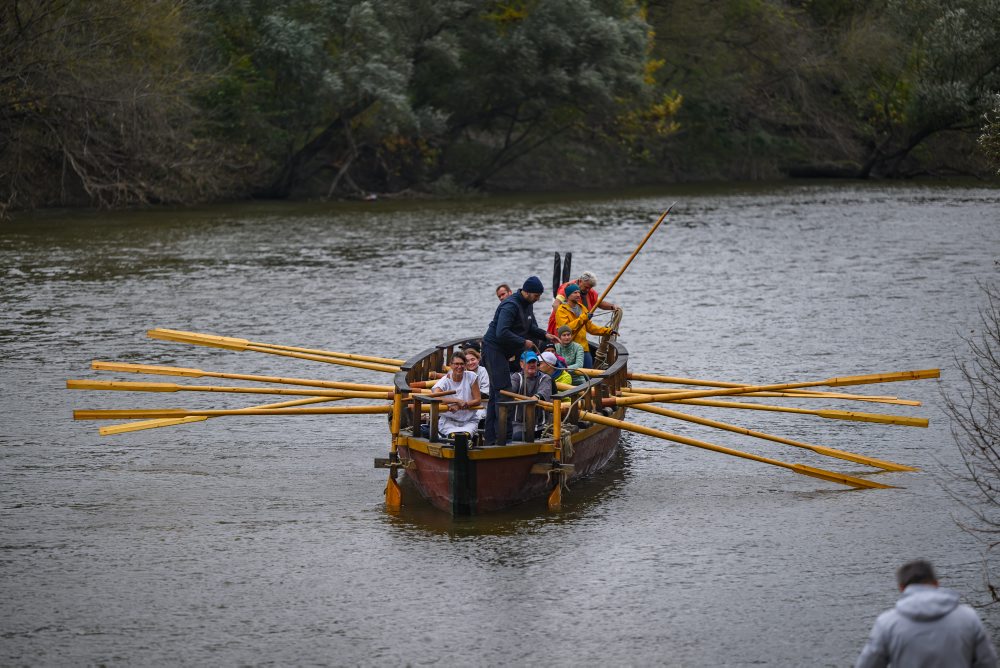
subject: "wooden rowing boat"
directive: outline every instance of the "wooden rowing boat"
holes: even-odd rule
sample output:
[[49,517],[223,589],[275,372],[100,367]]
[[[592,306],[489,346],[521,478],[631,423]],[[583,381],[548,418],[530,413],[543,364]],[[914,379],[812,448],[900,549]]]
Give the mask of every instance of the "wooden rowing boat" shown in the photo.
[[[444,371],[452,352],[470,339],[466,338],[442,344],[422,352],[406,361],[395,376],[396,400],[391,425],[394,443],[388,459],[376,459],[376,466],[402,471],[421,495],[437,508],[453,515],[474,515],[500,510],[551,494],[554,487],[597,472],[607,465],[616,451],[620,433],[619,428],[585,422],[580,419],[580,411],[601,412],[603,399],[619,395],[627,380],[628,352],[618,341],[608,341],[606,369],[587,383],[553,396],[553,401],[569,407],[560,421],[558,438],[553,428],[534,439],[528,429],[527,441],[484,447],[478,434],[471,441],[461,435],[451,440],[438,437],[434,426],[441,401],[419,396],[406,409],[402,398],[410,394],[412,384],[432,379]],[[422,435],[419,426],[424,406],[430,404],[430,427],[428,436]],[[526,421],[531,422],[531,413],[539,413],[543,408],[532,401],[527,404]],[[607,415],[621,419],[625,408],[603,409]],[[500,401],[501,416],[512,407],[512,401]]]

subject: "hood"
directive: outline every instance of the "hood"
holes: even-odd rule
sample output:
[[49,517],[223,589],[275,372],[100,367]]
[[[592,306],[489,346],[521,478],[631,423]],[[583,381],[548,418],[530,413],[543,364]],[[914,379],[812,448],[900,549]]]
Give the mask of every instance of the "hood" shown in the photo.
[[959,604],[959,595],[952,590],[926,585],[917,585],[907,586],[895,606],[898,612],[908,618],[918,621],[928,621],[940,618],[949,613]]

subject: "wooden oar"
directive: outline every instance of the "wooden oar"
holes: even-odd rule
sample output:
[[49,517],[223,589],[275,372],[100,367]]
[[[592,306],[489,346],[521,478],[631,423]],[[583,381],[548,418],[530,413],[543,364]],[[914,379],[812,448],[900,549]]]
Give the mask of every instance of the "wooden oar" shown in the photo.
[[[677,403],[725,408],[749,409],[776,412],[783,412],[817,416],[826,419],[831,419],[889,424],[900,426],[927,427],[929,423],[928,419],[915,417],[826,409],[810,409],[738,402],[728,402],[704,399],[688,399],[672,400],[670,395],[653,395],[660,397],[652,402],[647,401],[623,403],[619,402],[617,398],[605,399],[604,403],[608,406],[619,405],[627,405],[631,407],[655,402],[670,403]],[[622,390],[626,395],[626,402],[634,398],[647,398],[651,395],[631,395],[628,390]]]
[[[631,263],[641,250],[645,244],[665,219],[677,202],[673,202],[663,213],[656,222],[649,230],[618,272],[608,284],[595,303],[595,308],[604,301],[616,283],[625,272]],[[579,330],[584,327],[586,323],[586,319],[582,319],[575,327],[573,332],[574,338]]]
[[[793,464],[748,453],[703,441],[686,437],[587,411],[580,411],[580,419],[590,422],[602,424],[683,444],[710,450],[785,468],[800,474],[857,488],[889,488],[893,486],[800,464]],[[547,410],[553,411],[553,403],[538,400],[538,405]],[[503,394],[521,399],[530,398],[503,390]]]
[[94,370],[157,375],[163,375],[195,378],[206,377],[273,383],[297,385],[333,389],[344,389],[364,391],[390,392],[394,389],[392,385],[382,385],[362,383],[355,383],[257,375],[203,371],[202,369],[99,361],[94,360],[91,365]]
[[[190,417],[145,420],[109,426],[99,427],[99,433],[104,436],[156,428],[199,422],[213,418],[209,416],[188,416]],[[252,408],[267,409],[276,409],[310,404],[343,400],[342,398],[320,397],[309,398],[261,405]]]
[[[763,398],[772,398],[776,397],[798,399],[849,400],[896,405],[917,406],[923,405],[920,401],[898,399],[897,397],[886,396],[856,395],[847,393],[825,392],[808,392],[796,390],[787,391],[755,392],[737,395],[741,397]],[[635,394],[653,395],[686,392],[687,390],[676,388],[658,388],[633,386],[629,390]]]
[[[829,378],[824,380],[763,385],[743,386],[710,390],[670,393],[662,396],[670,397],[669,401],[697,398],[745,394],[749,392],[770,391],[776,391],[806,387],[825,386],[834,387],[936,378],[940,375],[939,369],[921,370]],[[651,398],[657,395],[636,395],[619,401],[619,405],[625,405],[662,400]]]
[[173,383],[152,383],[85,380],[66,380],[67,389],[82,390],[103,390],[153,392],[180,392],[184,391],[203,392],[282,395],[291,396],[306,396],[375,399],[392,400],[393,392],[371,392],[352,390],[328,389],[255,388],[247,387],[195,385],[184,385]]
[[147,331],[150,338],[192,343],[198,345],[209,345],[213,347],[224,347],[236,350],[246,349],[250,346],[270,348],[280,350],[303,353],[397,366],[403,364],[406,360],[399,359],[299,347],[260,342],[256,342],[241,338],[160,328]]
[[293,416],[306,415],[351,414],[389,414],[393,408],[389,405],[382,406],[363,406],[267,409],[257,408],[200,410],[196,409],[144,409],[76,410],[73,414],[74,420],[111,420],[181,418],[192,416],[202,416],[211,417],[245,415]]
[[237,351],[250,351],[353,367],[388,373],[395,373],[399,371],[399,366],[355,360],[341,357],[295,352],[250,344],[235,344],[230,342],[242,340],[210,335],[198,335],[181,332],[176,334],[174,330],[153,329],[147,332],[150,338]]
[[883,460],[873,458],[824,446],[810,444],[745,428],[730,424],[658,407],[641,404],[630,407],[663,416],[703,425],[809,450],[821,455],[859,463],[890,471],[916,471],[920,469]]
[[800,464],[792,464],[771,458],[763,457],[707,442],[678,435],[590,412],[581,411],[581,418],[587,421],[603,424],[679,443],[756,461],[784,468],[800,474],[857,488],[889,488],[893,486]]

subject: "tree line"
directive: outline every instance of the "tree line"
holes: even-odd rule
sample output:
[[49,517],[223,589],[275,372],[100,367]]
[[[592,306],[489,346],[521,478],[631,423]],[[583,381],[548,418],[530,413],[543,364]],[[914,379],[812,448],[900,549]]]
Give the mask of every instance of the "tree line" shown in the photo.
[[1000,89],[1000,0],[287,0],[7,0],[0,8],[0,210],[86,204],[114,207],[146,203],[187,203],[233,197],[350,197],[373,193],[428,193],[445,195],[499,189],[607,187],[652,182],[806,176],[885,178],[995,172],[1000,157],[997,94]]

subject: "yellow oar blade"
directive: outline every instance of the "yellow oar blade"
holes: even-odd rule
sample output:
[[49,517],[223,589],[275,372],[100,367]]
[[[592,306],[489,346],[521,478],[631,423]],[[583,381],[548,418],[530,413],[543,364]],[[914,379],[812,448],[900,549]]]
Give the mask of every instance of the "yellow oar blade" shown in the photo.
[[117,425],[107,426],[99,428],[99,434],[103,436],[107,436],[144,430],[178,425],[204,421],[210,419],[208,416],[191,416],[183,418],[165,419],[146,420]]
[[919,370],[890,373],[843,377],[830,379],[822,385],[829,386],[840,386],[868,384],[940,378],[940,369],[926,369],[924,370]]
[[902,426],[920,427],[925,428],[929,426],[929,420],[925,418],[866,413],[852,411],[820,410],[815,412],[818,416],[823,418],[897,425]]
[[248,340],[207,334],[160,328],[147,330],[147,336],[154,339],[185,343],[239,351],[245,350],[250,343]]
[[808,466],[800,464],[794,464],[791,469],[798,473],[820,479],[849,486],[860,488],[892,488],[893,486],[850,476]]
[[192,377],[201,377],[207,375],[207,373],[199,369],[153,365],[148,365],[128,363],[111,362],[94,360],[91,364],[91,368],[95,370],[130,373],[138,373],[154,375],[162,375]]

